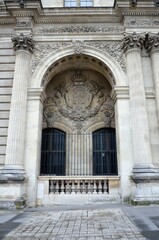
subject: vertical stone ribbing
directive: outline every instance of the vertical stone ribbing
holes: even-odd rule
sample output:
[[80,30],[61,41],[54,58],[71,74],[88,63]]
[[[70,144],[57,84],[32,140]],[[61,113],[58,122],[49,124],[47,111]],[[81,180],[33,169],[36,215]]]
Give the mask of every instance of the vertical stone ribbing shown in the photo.
[[12,42],[13,40],[14,46],[14,50],[16,50],[16,59],[14,77],[11,103],[9,123],[7,143],[6,154],[5,169],[11,172],[15,173],[21,170],[24,171],[24,155],[25,137],[26,121],[27,99],[27,86],[30,75],[30,63],[31,55],[30,53],[33,47],[32,39],[22,34],[21,35],[13,37]]
[[148,52],[150,53],[152,66],[152,70],[154,85],[155,90],[156,106],[158,118],[158,125],[159,123],[159,32],[158,34],[154,34],[150,33],[146,35],[145,46]]
[[133,153],[134,163],[137,167],[137,165],[147,165],[152,163],[151,149],[150,144],[149,129],[147,112],[146,107],[146,102],[144,86],[143,79],[142,65],[141,58],[141,51],[144,40],[143,36],[139,36],[134,33],[124,38],[124,42],[123,46],[126,53],[127,61],[127,71],[130,89],[129,88],[130,98],[130,104],[131,126],[132,131]]

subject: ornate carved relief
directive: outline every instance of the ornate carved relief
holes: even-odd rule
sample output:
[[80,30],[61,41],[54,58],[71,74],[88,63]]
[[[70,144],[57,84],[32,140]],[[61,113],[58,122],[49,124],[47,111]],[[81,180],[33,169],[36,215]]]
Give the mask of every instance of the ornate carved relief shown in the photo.
[[86,42],[86,45],[91,46],[100,50],[103,52],[106,52],[108,54],[119,63],[123,70],[126,71],[126,60],[122,50],[122,44],[119,42],[115,42],[101,41],[95,42],[89,41],[91,42]]
[[19,35],[12,36],[13,48],[15,51],[20,50],[26,50],[32,53],[34,48],[34,44],[32,38],[32,36],[28,35],[26,36],[22,33]]
[[62,82],[54,88],[53,95],[50,97],[48,97],[44,104],[44,121],[46,121],[48,127],[53,127],[55,122],[58,122],[65,118],[64,122],[68,122],[75,126],[77,129],[81,129],[86,122],[93,121],[90,119],[95,118],[99,121],[104,121],[107,127],[114,126],[114,106],[112,101],[108,95],[108,93],[106,94],[105,88],[94,81],[88,81],[85,75],[84,75],[78,70],[72,77],[71,81]]
[[149,17],[147,18],[142,16],[142,17],[126,18],[124,25],[127,27],[141,27],[139,26],[144,27],[154,26],[158,27],[159,23],[159,19],[157,18],[153,18]]
[[86,46],[91,46],[100,50],[103,52],[105,52],[111,56],[113,58],[120,64],[124,71],[126,70],[126,60],[122,50],[122,45],[120,42],[100,41],[84,41],[86,42],[80,41],[72,41],[72,43],[70,42],[60,42],[48,43],[40,44],[40,43],[35,46],[34,53],[32,61],[32,73],[34,72],[36,68],[42,60],[43,59],[49,54],[52,52],[55,52],[57,49],[64,48],[64,47],[72,45],[72,46],[74,49],[75,54],[81,54]]
[[117,32],[122,32],[124,31],[124,27],[118,24],[112,23],[114,24],[95,24],[81,25],[83,24],[77,25],[72,25],[68,24],[64,25],[57,25],[45,27],[41,27],[38,32],[39,33],[47,34],[56,33],[91,33],[97,33],[112,32],[110,33]]
[[74,50],[75,54],[82,54],[84,49],[84,41],[72,41],[72,43]]
[[148,52],[150,52],[154,50],[159,50],[159,33],[155,34],[151,33],[147,33],[149,34],[146,34],[145,41],[145,48],[146,48]]
[[142,48],[144,44],[145,37],[144,35],[140,35],[136,34],[136,32],[133,33],[128,35],[124,37],[123,42],[123,49],[125,53],[127,51],[134,48],[141,49],[142,49]]
[[52,43],[48,43],[40,44],[36,44],[33,57],[32,64],[32,72],[34,72],[36,68],[42,60],[43,59],[49,54],[52,52],[54,52],[58,49],[71,45],[71,43],[69,42],[56,42]]
[[31,28],[31,21],[29,20],[25,20],[23,21],[17,20],[16,25],[17,28]]

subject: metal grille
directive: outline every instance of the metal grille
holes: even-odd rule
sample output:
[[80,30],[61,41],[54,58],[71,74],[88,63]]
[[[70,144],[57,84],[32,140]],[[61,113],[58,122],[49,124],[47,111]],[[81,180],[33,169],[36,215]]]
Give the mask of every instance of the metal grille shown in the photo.
[[56,175],[65,175],[65,171],[66,153],[66,135],[63,131],[56,129],[44,129],[42,135],[42,143],[41,162],[41,174]]
[[84,176],[99,175],[103,176],[108,175],[117,175],[117,167],[116,148],[115,133],[115,129],[108,128],[104,128],[94,132],[95,133],[69,134],[65,134],[64,132],[57,129],[43,129],[42,140],[41,165],[41,175],[70,176]]
[[115,129],[109,128],[104,128],[99,130],[98,130],[93,133],[93,175],[116,175],[117,173],[117,167],[116,148],[115,133]]

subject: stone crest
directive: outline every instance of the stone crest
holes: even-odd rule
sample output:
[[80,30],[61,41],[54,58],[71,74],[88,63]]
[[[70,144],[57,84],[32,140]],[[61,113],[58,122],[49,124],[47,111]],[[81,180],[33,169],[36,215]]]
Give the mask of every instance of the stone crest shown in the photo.
[[48,97],[44,104],[44,121],[46,121],[48,127],[53,127],[54,123],[58,121],[62,121],[62,119],[68,119],[63,121],[65,122],[67,121],[78,128],[82,128],[83,124],[87,122],[92,121],[91,118],[97,118],[96,120],[105,122],[105,125],[110,127],[114,117],[114,107],[112,101],[109,96],[105,93],[105,88],[96,82],[92,80],[88,81],[87,77],[78,69],[72,77],[70,82],[62,82],[54,88],[54,92],[52,97]]

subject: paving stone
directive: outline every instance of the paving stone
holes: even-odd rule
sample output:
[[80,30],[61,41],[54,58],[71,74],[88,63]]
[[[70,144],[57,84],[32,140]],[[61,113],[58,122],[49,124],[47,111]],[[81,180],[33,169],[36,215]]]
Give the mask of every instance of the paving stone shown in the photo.
[[95,210],[79,210],[69,211],[61,212],[63,211],[53,212],[31,212],[28,214],[24,214],[23,220],[19,226],[5,236],[4,240],[32,240],[30,239],[38,240],[36,239],[43,240],[100,240],[104,239],[111,240],[126,240],[130,239],[135,240],[146,240],[139,231],[137,227],[133,224],[121,209],[113,209]]

